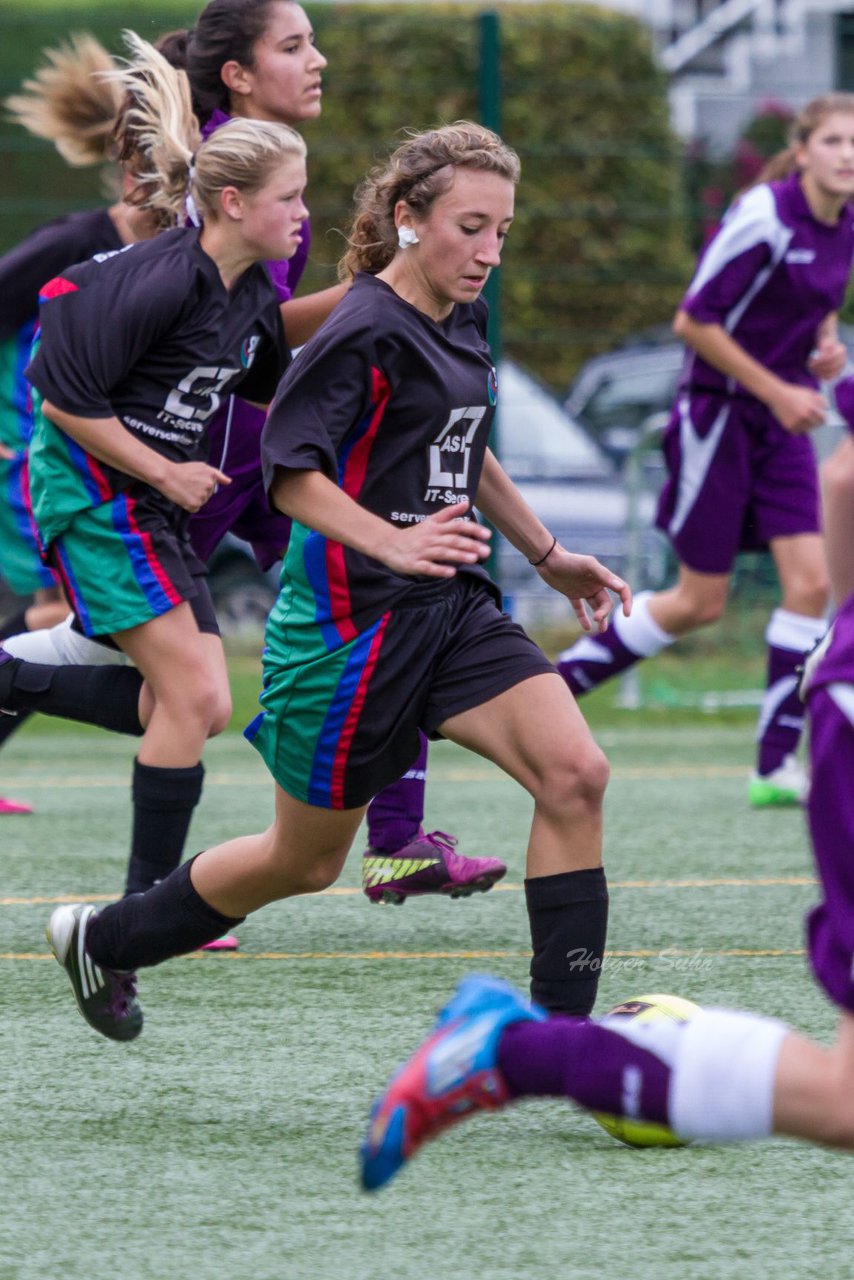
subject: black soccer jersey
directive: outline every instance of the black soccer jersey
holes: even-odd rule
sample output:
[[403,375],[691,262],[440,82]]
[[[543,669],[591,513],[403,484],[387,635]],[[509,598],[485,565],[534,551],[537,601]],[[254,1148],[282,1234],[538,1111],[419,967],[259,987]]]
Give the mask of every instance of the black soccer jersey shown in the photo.
[[23,373],[29,359],[38,310],[39,290],[45,282],[65,267],[86,260],[98,252],[118,250],[122,242],[106,208],[63,216],[37,229],[18,245],[0,258],[0,443],[16,451],[27,448],[32,426],[29,404],[29,386]]
[[[200,247],[196,228],[181,228],[66,270],[44,288],[40,313],[41,341],[26,374],[40,395],[64,411],[85,418],[119,417],[125,428],[156,451],[178,462],[205,458],[205,425],[224,397],[238,384],[245,399],[268,402],[289,359],[275,290],[265,267],[256,263],[227,291],[214,262]],[[43,540],[49,542],[77,511],[109,500],[132,482],[129,476],[91,458],[62,433],[41,420],[36,426],[32,446],[33,464],[42,471],[44,501],[38,501],[36,514]]]
[[86,261],[97,253],[114,251],[122,248],[122,241],[106,208],[69,214],[39,227],[0,259],[0,343],[17,333],[21,326],[35,319],[38,310],[39,292],[45,282],[70,265]]
[[[321,470],[362,506],[395,525],[406,526],[477,493],[496,397],[495,373],[486,337],[486,304],[457,304],[447,319],[438,323],[398,296],[387,284],[363,273],[314,338],[301,351],[286,375],[272,404],[262,439],[263,474],[269,492],[277,467]],[[376,560],[304,529],[292,537],[284,572],[322,626],[329,624],[342,637],[351,637],[402,595],[417,590],[418,579],[398,575]],[[487,577],[479,566],[469,570]]]

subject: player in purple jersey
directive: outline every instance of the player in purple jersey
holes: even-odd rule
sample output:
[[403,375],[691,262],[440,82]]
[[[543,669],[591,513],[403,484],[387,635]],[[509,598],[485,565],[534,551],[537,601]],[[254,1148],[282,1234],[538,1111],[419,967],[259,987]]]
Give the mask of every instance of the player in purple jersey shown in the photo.
[[[66,266],[150,236],[157,228],[150,218],[119,200],[107,208],[66,215],[37,229],[0,259],[0,562],[0,573],[19,597],[33,596],[26,607],[0,622],[0,640],[53,627],[68,615],[68,607],[54,573],[41,561],[28,500],[27,452],[32,426],[28,384],[24,375],[37,318],[39,286]],[[18,94],[8,98],[5,105],[14,119],[33,135],[50,140],[68,163],[78,167],[107,163],[108,146],[120,100],[118,87],[99,73],[115,68],[111,56],[91,36],[76,36],[67,45],[45,51],[44,63]],[[16,716],[0,716],[0,747],[27,718],[26,711]],[[32,812],[28,805],[0,798],[0,814]],[[68,637],[78,659],[85,642]]]
[[148,242],[67,270],[43,290],[40,345],[27,373],[43,403],[31,445],[33,504],[42,544],[60,574],[87,635],[112,637],[138,668],[50,667],[0,655],[0,705],[15,711],[23,706],[143,735],[134,771],[134,832],[127,887],[130,892],[145,888],[177,865],[202,782],[201,749],[208,734],[221,730],[231,713],[226,668],[203,568],[185,533],[189,517],[228,476],[205,462],[205,423],[221,397],[239,382],[258,403],[269,401],[288,358],[278,300],[262,259],[287,256],[299,245],[305,175],[305,143],[287,125],[234,121],[200,145],[186,80],[144,42],[131,38],[135,58],[121,77],[129,95],[121,129],[137,137],[146,208],[177,211],[189,190],[204,214],[203,228],[175,228]]
[[[315,44],[310,20],[296,0],[212,0],[199,16],[192,31],[171,33],[157,45],[169,60],[187,71],[205,137],[231,117],[238,116],[278,121],[296,127],[320,115],[326,60]],[[363,861],[363,889],[372,902],[401,902],[413,894],[440,893],[456,897],[487,888],[507,869],[497,858],[467,858],[456,851],[456,838],[442,831],[423,832],[427,742],[422,736],[419,755],[405,776],[385,789],[367,809],[368,845]],[[235,394],[214,414],[209,427],[210,457],[233,481],[219,490],[191,520],[190,531],[196,552],[207,562],[227,530],[249,541],[262,570],[282,557],[291,531],[289,518],[269,508],[260,468],[260,437],[265,415]],[[310,226],[306,219],[301,247],[290,261],[268,264],[283,303],[283,315],[290,345],[295,348],[308,339],[346,292],[346,284],[294,299],[310,246]]]
[[700,626],[716,621],[724,613],[733,562],[739,549],[771,548],[783,596],[767,625],[767,687],[758,722],[756,770],[748,786],[753,806],[802,803],[808,780],[795,755],[804,719],[796,691],[798,666],[824,630],[828,597],[827,572],[820,528],[816,461],[808,433],[823,421],[828,407],[817,383],[840,375],[847,355],[836,335],[836,313],[844,298],[854,252],[854,213],[847,201],[854,192],[854,94],[832,94],[809,103],[794,125],[792,149],[774,163],[774,172],[789,171],[789,176],[752,187],[736,202],[703,255],[673,327],[688,346],[683,375],[664,444],[670,476],[661,496],[657,522],[669,535],[680,562],[678,582],[667,591],[640,594],[630,619],[618,619],[607,637],[580,640],[561,656],[558,668],[578,696]]
[[[466,978],[441,1014],[436,1027],[388,1086],[375,1106],[360,1154],[363,1184],[369,1191],[382,1187],[423,1144],[474,1111],[496,1109],[524,1097],[560,1096],[590,1110],[669,1126],[681,1139],[720,1143],[783,1134],[849,1150],[854,1149],[854,743],[854,438],[848,437],[822,470],[824,513],[831,587],[840,605],[829,640],[804,678],[809,709],[812,782],[808,804],[809,825],[823,899],[808,917],[809,955],[814,976],[841,1013],[837,1037],[831,1048],[807,1041],[777,1021],[726,1009],[702,1008],[687,1022],[636,1022],[617,1016],[596,1020],[549,1018],[501,980],[477,976]],[[836,388],[837,405],[854,431],[854,379],[843,379]]]
[[[547,583],[570,599],[583,626],[605,628],[614,590],[629,611],[630,588],[593,558],[561,549],[521,497],[486,444],[499,390],[486,338],[486,309],[480,295],[512,221],[519,159],[494,133],[463,121],[410,138],[365,182],[343,269],[356,277],[352,290],[296,358],[271,407],[263,442],[265,477],[273,503],[295,519],[277,602],[267,626],[262,717],[249,731],[276,780],[276,814],[270,830],[207,849],[150,890],[96,912],[80,905],[53,913],[48,932],[86,1020],[108,1038],[131,1039],[143,1026],[140,1005],[125,998],[126,973],[194,949],[268,902],[325,888],[338,877],[370,798],[418,754],[418,730],[457,741],[493,760],[533,795],[534,815],[527,853],[526,899],[533,946],[532,991],[550,1009],[587,1014],[593,1006],[607,926],[607,884],[601,863],[602,799],[609,769],[568,689],[538,647],[499,608],[496,589],[482,568],[490,532],[469,516],[474,502],[534,565]],[[569,960],[581,950],[584,966]]]

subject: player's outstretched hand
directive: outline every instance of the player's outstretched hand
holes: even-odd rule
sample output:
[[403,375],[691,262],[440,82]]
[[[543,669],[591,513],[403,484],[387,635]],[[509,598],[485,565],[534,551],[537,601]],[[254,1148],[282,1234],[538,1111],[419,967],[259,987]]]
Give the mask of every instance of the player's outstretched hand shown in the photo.
[[378,557],[390,568],[399,573],[409,575],[423,575],[449,578],[455,576],[457,565],[475,564],[486,559],[489,553],[490,530],[474,521],[463,518],[469,510],[469,502],[461,501],[427,517],[422,521],[402,529],[393,528]]
[[614,605],[611,592],[620,599],[625,617],[631,613],[632,595],[629,585],[592,556],[569,553],[557,544],[538,571],[545,582],[554,589],[567,596],[584,631],[596,629],[601,633],[607,629],[609,616]]
[[205,463],[199,462],[174,463],[167,472],[165,481],[158,487],[165,496],[189,512],[196,512],[209,500],[219,485],[230,484],[231,480],[225,473]]

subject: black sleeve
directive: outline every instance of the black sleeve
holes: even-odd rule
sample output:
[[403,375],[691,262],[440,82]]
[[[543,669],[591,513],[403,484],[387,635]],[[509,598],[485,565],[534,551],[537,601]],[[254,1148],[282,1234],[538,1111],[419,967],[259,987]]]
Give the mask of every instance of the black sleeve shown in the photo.
[[369,407],[373,364],[371,344],[352,334],[345,334],[342,341],[335,340],[334,325],[328,322],[296,357],[285,376],[270,408],[262,436],[262,463],[265,487],[269,493],[277,467],[299,470],[318,470],[336,482],[338,473],[337,452],[339,446],[364,417]]
[[25,372],[28,379],[48,401],[64,411],[85,418],[105,418],[114,416],[110,393],[151,346],[180,325],[188,302],[187,282],[174,271],[168,279],[162,272],[157,279],[147,263],[140,271],[115,270],[118,255],[101,264],[89,263],[49,282],[40,311],[41,334],[36,354]]
[[105,211],[99,211],[97,219],[77,217],[59,219],[37,229],[0,258],[0,342],[8,341],[25,323],[36,318],[40,288],[59,272],[87,258],[99,249],[104,250],[120,246],[118,235],[112,228]]

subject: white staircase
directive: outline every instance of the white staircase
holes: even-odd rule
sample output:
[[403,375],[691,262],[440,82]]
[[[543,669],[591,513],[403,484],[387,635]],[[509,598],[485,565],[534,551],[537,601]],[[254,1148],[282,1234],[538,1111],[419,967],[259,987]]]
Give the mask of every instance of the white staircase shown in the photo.
[[836,13],[854,11],[853,0],[657,0],[652,16],[653,33],[662,65],[671,77],[670,94],[674,125],[683,136],[707,139],[713,148],[728,149],[745,124],[755,115],[761,104],[773,98],[796,110],[812,97],[836,88],[837,56]]

